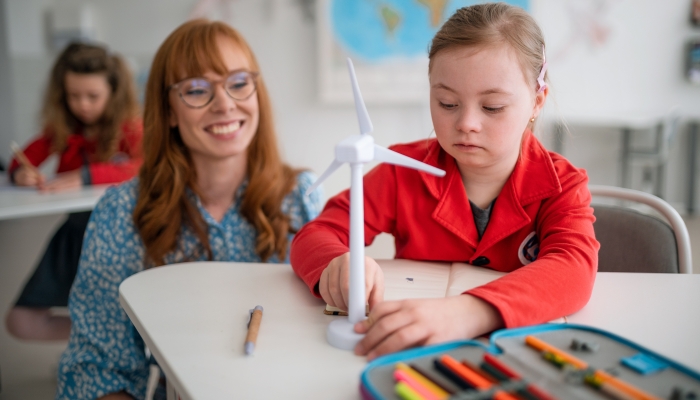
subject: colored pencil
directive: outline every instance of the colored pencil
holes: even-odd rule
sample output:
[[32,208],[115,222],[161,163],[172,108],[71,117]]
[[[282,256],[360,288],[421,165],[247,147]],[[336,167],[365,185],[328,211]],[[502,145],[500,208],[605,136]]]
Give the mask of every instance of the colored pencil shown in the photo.
[[10,142],[10,146],[18,162],[23,166],[27,168],[36,174],[40,174],[39,169],[31,163],[22,150],[15,142]]
[[438,359],[434,359],[433,363],[435,368],[445,377],[452,382],[462,390],[476,389],[475,387],[468,382],[463,379],[446,366]]
[[446,399],[447,397],[440,398],[433,393],[427,388],[404,370],[396,369],[394,372],[394,377],[397,382],[404,382],[419,395],[426,400],[435,400]]
[[418,372],[403,362],[396,363],[396,369],[404,371],[417,381],[423,386],[427,388],[436,398],[441,399],[445,399],[449,397],[450,393],[449,393],[423,376]]
[[525,343],[541,352],[549,352],[558,356],[566,362],[572,365],[577,368],[584,369],[588,367],[587,363],[561,350],[556,347],[549,344],[536,337],[530,335],[525,338]]
[[429,373],[417,365],[415,364],[409,364],[410,367],[415,370],[415,371],[440,388],[450,395],[454,394],[456,392],[455,391],[448,388],[439,382]]
[[400,399],[405,400],[425,400],[419,394],[412,389],[406,383],[402,382],[398,382],[395,386],[395,392],[399,397]]
[[[496,357],[490,354],[486,353],[484,355],[484,361],[498,370],[511,379],[518,380],[523,378],[508,366],[503,362]],[[534,396],[541,400],[555,400],[555,398],[545,392],[534,384],[529,383],[526,388],[529,393]]]
[[[482,390],[490,388],[494,384],[464,364],[460,363],[449,355],[444,355],[440,357],[440,361],[462,378],[464,379],[477,388]],[[496,400],[517,400],[517,398],[503,391],[498,391],[492,396]]]
[[[661,400],[661,399],[645,392],[601,370],[595,370],[593,374],[595,378],[599,379],[601,383],[614,388],[624,393],[632,399],[639,400]],[[589,364],[567,353],[560,349],[545,342],[540,339],[530,335],[525,338],[525,343],[538,350],[545,353],[551,353],[558,359],[570,364],[579,369],[587,369]]]

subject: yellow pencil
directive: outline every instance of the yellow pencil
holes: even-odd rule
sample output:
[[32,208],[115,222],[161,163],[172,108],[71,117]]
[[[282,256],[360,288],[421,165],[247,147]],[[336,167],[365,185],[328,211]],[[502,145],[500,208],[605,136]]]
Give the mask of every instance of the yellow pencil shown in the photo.
[[22,150],[15,142],[10,142],[10,146],[17,160],[22,166],[27,168],[39,176],[40,174],[39,170],[31,163]]

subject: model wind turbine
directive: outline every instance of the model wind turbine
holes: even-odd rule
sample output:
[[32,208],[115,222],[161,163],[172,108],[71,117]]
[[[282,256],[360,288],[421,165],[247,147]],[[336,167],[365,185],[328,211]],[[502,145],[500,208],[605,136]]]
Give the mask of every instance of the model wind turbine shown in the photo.
[[369,133],[373,130],[372,125],[358,86],[352,61],[348,57],[347,62],[354,96],[354,100],[359,122],[360,134],[348,137],[336,145],[335,152],[335,158],[329,167],[311,187],[306,192],[310,193],[344,163],[350,164],[351,170],[350,205],[350,274],[349,281],[348,318],[336,319],[329,324],[327,331],[327,340],[332,346],[351,351],[363,336],[354,332],[354,324],[366,318],[365,291],[363,185],[363,164],[374,160],[407,167],[423,171],[438,176],[445,176],[444,171],[395,152],[375,144],[373,138]]

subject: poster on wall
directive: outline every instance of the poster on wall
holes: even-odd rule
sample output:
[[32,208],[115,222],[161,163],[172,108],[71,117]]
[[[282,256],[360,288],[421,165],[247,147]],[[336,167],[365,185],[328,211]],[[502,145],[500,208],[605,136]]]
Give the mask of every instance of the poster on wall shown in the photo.
[[[459,8],[481,2],[473,0],[318,0],[317,5],[319,81],[319,93],[321,101],[329,103],[351,103],[353,98],[346,63],[346,57],[352,58],[365,102],[372,104],[418,104],[428,102],[428,50],[431,39],[447,18]],[[510,0],[506,2],[529,11],[529,0]]]

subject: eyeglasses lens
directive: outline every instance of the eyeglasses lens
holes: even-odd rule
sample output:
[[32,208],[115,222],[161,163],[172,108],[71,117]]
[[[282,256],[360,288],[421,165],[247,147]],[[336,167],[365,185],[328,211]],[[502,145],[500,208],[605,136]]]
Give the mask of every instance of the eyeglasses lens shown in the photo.
[[[189,105],[193,107],[202,107],[206,105],[213,99],[215,91],[214,87],[215,83],[203,78],[191,78],[183,81],[179,85],[179,93],[182,99]],[[256,91],[256,87],[254,77],[250,72],[237,72],[227,77],[224,83],[224,87],[229,96],[236,100],[245,100]]]

